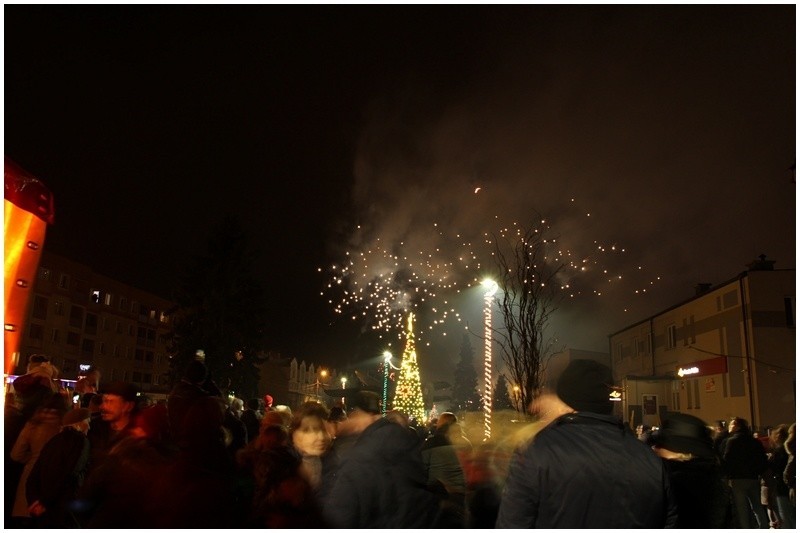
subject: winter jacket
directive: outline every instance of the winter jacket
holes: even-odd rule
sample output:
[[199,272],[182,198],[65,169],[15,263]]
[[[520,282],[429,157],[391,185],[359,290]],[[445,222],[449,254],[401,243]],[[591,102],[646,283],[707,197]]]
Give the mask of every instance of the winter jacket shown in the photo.
[[427,475],[427,482],[429,487],[440,483],[448,493],[465,494],[466,490],[465,476],[455,448],[447,436],[447,426],[439,429],[423,443],[421,450],[422,461]]
[[669,460],[664,461],[670,480],[671,490],[674,495],[678,510],[678,518],[676,527],[682,529],[723,529],[727,527],[730,509],[729,505],[730,499],[729,490],[722,477],[721,469],[716,459],[695,458],[687,461]]
[[671,494],[668,476],[660,458],[638,440],[622,421],[612,416],[581,412],[562,416],[540,431],[529,444],[515,452],[501,499],[496,528],[602,528],[606,529],[674,527],[677,519],[677,509]]
[[782,445],[781,445],[774,448],[771,455],[768,460],[768,468],[765,474],[767,486],[774,491],[774,496],[789,496],[789,487],[784,480],[784,473],[790,457]]
[[426,479],[417,440],[399,425],[382,418],[369,425],[357,439],[342,460],[329,493],[323,502],[323,512],[327,520],[333,527],[346,528],[427,528],[436,526],[439,518],[439,506],[436,496],[426,489]]
[[757,479],[767,469],[767,456],[763,446],[759,441],[746,432],[736,431],[726,440],[722,463],[724,474],[730,479]]
[[17,439],[11,451],[10,457],[15,461],[26,464],[18,483],[12,516],[29,517],[28,508],[32,502],[28,502],[26,495],[26,486],[27,480],[45,444],[55,435],[59,433],[61,426],[61,412],[51,409],[40,409],[24,427]]
[[42,450],[28,480],[26,488],[27,499],[31,503],[38,501],[47,509],[39,521],[39,526],[53,528],[77,527],[79,525],[70,509],[71,505],[77,498],[78,489],[82,485],[89,461],[89,441],[83,433],[68,426],[49,440]]

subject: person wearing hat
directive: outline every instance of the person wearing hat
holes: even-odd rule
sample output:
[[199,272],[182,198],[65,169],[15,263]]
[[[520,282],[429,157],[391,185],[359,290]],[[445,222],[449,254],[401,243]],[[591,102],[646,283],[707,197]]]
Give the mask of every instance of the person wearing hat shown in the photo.
[[72,528],[81,526],[70,510],[80,487],[83,483],[89,460],[89,441],[86,435],[90,426],[90,411],[85,408],[74,408],[66,412],[61,421],[61,431],[50,439],[42,450],[28,480],[26,491],[30,515],[34,518],[36,526],[42,528]]
[[349,389],[336,391],[337,396],[346,395],[348,405],[353,406],[347,419],[340,423],[341,434],[335,441],[342,439],[345,433],[355,441],[342,458],[330,488],[322,499],[323,515],[332,528],[404,528],[459,527],[455,521],[445,522],[436,496],[425,488],[426,478],[417,440],[398,424],[391,422],[382,416],[380,395],[373,391]]
[[652,528],[675,527],[677,509],[670,493],[668,476],[660,458],[639,441],[627,425],[612,413],[612,404],[609,400],[613,379],[610,367],[593,360],[577,359],[570,362],[558,378],[545,381],[569,409],[551,422],[515,452],[502,495],[496,524],[498,528]]
[[136,412],[137,400],[137,388],[131,384],[120,381],[114,381],[103,386],[100,391],[102,398],[100,410],[100,419],[93,423],[87,435],[91,444],[91,458],[90,469],[93,470],[103,463],[110,450],[117,442],[130,435],[133,428],[133,418]]
[[654,433],[652,439],[654,452],[664,460],[678,509],[677,527],[682,529],[697,528],[726,528],[729,508],[729,495],[723,479],[713,442],[710,430],[702,420],[691,415],[673,412],[662,424],[659,430]]

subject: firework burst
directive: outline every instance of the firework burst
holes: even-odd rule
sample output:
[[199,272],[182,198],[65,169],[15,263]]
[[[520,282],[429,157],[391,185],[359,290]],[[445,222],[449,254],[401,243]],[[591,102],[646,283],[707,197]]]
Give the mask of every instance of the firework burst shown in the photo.
[[433,223],[415,237],[389,242],[380,237],[369,239],[360,226],[355,233],[353,241],[369,243],[346,253],[344,261],[327,269],[328,281],[321,295],[327,298],[335,313],[360,322],[383,338],[396,337],[402,340],[405,322],[410,311],[430,321],[419,328],[418,340],[424,343],[423,337],[450,320],[461,321],[461,313],[451,301],[464,290],[477,285],[496,268],[495,253],[499,242],[513,243],[531,229],[540,235],[531,245],[542,247],[539,254],[544,268],[560,269],[556,281],[566,300],[596,298],[620,291],[631,297],[644,294],[661,279],[658,275],[647,278],[644,266],[631,265],[628,250],[614,240],[593,235],[596,230],[589,212],[584,211],[577,217],[574,209],[562,211],[555,221],[539,217],[526,225],[515,222],[504,224],[500,216],[495,216],[486,225],[494,229],[477,232],[444,230],[442,224]]

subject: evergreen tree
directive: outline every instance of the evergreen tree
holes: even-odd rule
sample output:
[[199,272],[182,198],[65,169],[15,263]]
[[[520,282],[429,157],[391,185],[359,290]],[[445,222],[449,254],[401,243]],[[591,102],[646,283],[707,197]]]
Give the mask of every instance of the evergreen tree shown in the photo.
[[478,379],[474,364],[474,351],[467,334],[464,334],[462,344],[460,350],[460,359],[455,371],[452,395],[452,409],[456,411],[481,411],[483,404],[483,399],[478,390]]
[[503,374],[500,374],[494,390],[492,398],[493,406],[493,410],[497,411],[506,410],[515,410],[514,403],[511,398],[507,380]]
[[406,343],[400,367],[400,375],[396,386],[393,407],[416,419],[418,423],[425,424],[425,412],[422,391],[420,373],[415,346],[415,339],[413,329],[413,312],[408,317],[408,329],[406,337]]
[[256,257],[249,246],[249,241],[238,219],[228,216],[216,227],[209,238],[207,254],[194,260],[182,277],[180,288],[175,296],[176,305],[170,312],[171,329],[166,339],[170,360],[170,375],[172,384],[180,379],[186,366],[200,348],[205,352],[205,361],[211,377],[221,389],[234,391],[238,397],[252,398],[257,396],[258,371],[257,363],[263,342],[263,325],[265,321],[265,305],[264,292],[257,279],[250,271]]

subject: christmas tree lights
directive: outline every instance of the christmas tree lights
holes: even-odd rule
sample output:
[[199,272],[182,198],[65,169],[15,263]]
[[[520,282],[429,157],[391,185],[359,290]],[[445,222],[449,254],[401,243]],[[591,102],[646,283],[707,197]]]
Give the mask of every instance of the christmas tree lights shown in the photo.
[[415,339],[413,329],[414,313],[409,313],[406,337],[406,343],[401,362],[399,379],[396,387],[393,407],[416,419],[422,425],[425,420],[425,414],[421,383],[420,373],[415,346]]

